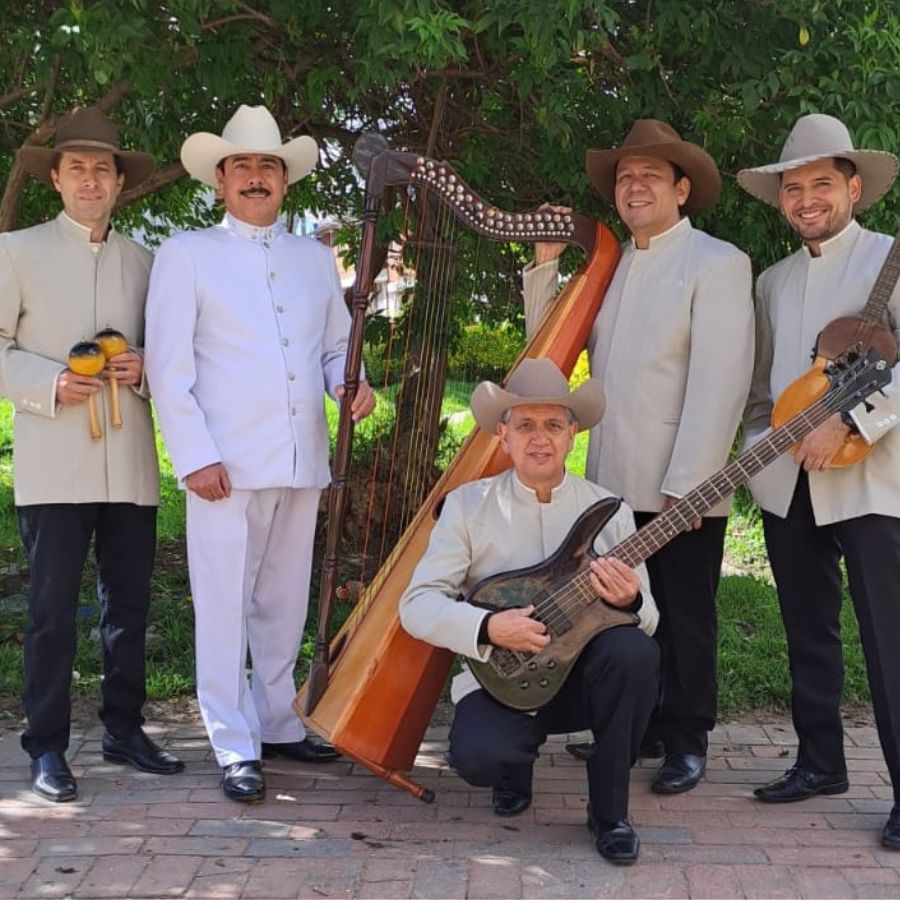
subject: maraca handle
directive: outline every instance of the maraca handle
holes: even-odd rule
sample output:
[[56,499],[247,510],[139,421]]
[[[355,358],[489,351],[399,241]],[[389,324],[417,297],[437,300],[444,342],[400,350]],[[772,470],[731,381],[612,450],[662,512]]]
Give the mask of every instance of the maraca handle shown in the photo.
[[93,394],[88,397],[88,407],[90,430],[92,440],[98,440],[102,438],[102,432],[99,421],[95,398]]
[[120,405],[118,380],[115,378],[110,378],[111,406],[111,423],[114,428],[122,428],[122,423]]

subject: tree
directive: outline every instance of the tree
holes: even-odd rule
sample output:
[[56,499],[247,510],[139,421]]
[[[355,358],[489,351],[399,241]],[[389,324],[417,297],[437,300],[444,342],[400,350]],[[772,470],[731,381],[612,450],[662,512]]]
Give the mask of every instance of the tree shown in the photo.
[[[773,160],[795,116],[813,110],[840,115],[865,147],[897,150],[900,131],[895,111],[900,95],[900,13],[892,0],[638,0],[491,0],[342,0],[302,3],[291,0],[27,0],[6,6],[0,38],[0,141],[5,192],[0,205],[0,230],[48,218],[56,201],[47,190],[19,176],[11,153],[24,142],[48,143],[58,118],[76,104],[101,102],[125,125],[129,144],[154,151],[162,167],[153,182],[123,200],[125,225],[143,221],[146,212],[182,227],[210,219],[194,184],[182,178],[177,149],[187,132],[219,129],[241,101],[271,106],[286,135],[309,132],[322,146],[325,166],[289,193],[291,207],[343,217],[357,213],[360,199],[348,152],[360,131],[378,129],[396,146],[451,159],[475,188],[499,203],[525,208],[544,200],[564,201],[581,211],[611,218],[587,185],[582,161],[586,147],[615,145],[637,115],[670,120],[686,136],[704,142],[727,176],[722,201],[701,224],[747,248],[759,266],[781,255],[789,238],[776,213],[746,199],[730,177],[742,166]],[[896,191],[867,221],[892,231],[898,207]]]

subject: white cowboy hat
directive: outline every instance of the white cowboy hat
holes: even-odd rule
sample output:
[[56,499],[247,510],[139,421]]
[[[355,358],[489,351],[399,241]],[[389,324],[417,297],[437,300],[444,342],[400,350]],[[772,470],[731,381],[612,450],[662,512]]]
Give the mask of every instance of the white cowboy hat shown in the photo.
[[561,406],[570,409],[578,422],[579,430],[590,428],[601,420],[605,407],[605,400],[602,388],[598,380],[590,378],[570,393],[567,379],[550,359],[524,359],[509,378],[505,389],[490,381],[484,381],[478,384],[473,392],[470,403],[472,413],[478,425],[488,433],[494,433],[504,411],[510,408],[527,405],[548,405]]
[[271,114],[265,107],[241,105],[225,126],[221,136],[206,132],[193,133],[184,142],[181,149],[181,161],[191,176],[212,187],[217,187],[215,174],[217,163],[229,156],[248,154],[262,154],[278,157],[286,163],[289,185],[306,176],[318,162],[318,149],[314,138],[302,136],[283,144],[279,127]]
[[862,182],[862,193],[854,208],[854,213],[859,213],[869,208],[888,192],[898,173],[898,158],[887,151],[861,150],[855,149],[848,129],[840,120],[825,114],[809,114],[797,120],[786,140],[778,163],[740,170],[737,176],[738,183],[747,191],[759,199],[779,208],[779,196],[782,173],[814,162],[836,157],[850,160],[855,165]]

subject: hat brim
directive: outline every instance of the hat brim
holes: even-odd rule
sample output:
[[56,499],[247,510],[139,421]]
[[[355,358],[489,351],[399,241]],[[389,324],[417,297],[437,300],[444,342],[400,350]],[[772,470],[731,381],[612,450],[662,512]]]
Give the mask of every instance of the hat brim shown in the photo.
[[561,395],[531,396],[523,396],[512,393],[491,382],[481,382],[473,392],[470,403],[471,410],[476,423],[487,433],[494,434],[505,410],[521,406],[540,405],[549,405],[570,408],[577,421],[579,431],[591,428],[601,420],[605,409],[605,398],[600,382],[595,379],[589,379],[574,391]]
[[615,188],[616,166],[622,158],[632,156],[648,156],[666,161],[679,167],[692,184],[690,194],[683,207],[685,213],[689,215],[698,214],[713,206],[717,200],[721,189],[721,178],[715,162],[707,152],[697,145],[686,140],[644,145],[636,145],[606,150],[588,150],[586,156],[586,168],[589,179],[598,192],[615,207]]
[[53,160],[57,153],[72,152],[109,152],[119,159],[125,179],[123,190],[135,188],[149,177],[155,167],[155,160],[152,154],[136,151],[123,151],[111,145],[107,145],[96,142],[89,142],[82,145],[72,142],[61,148],[50,148],[34,146],[25,146],[18,149],[16,157],[23,169],[38,180],[51,184],[50,172]]
[[770,205],[780,209],[780,191],[782,174],[809,164],[832,158],[844,158],[853,162],[862,181],[862,192],[859,200],[854,206],[853,213],[860,213],[871,207],[889,191],[897,176],[900,163],[895,155],[885,151],[861,150],[843,150],[812,155],[739,171],[737,177],[738,184],[750,194]]
[[181,149],[181,162],[192,177],[211,187],[217,187],[216,167],[220,161],[230,156],[241,155],[261,155],[272,156],[282,159],[286,166],[290,185],[307,176],[318,162],[318,148],[315,140],[307,136],[300,136],[277,148],[267,147],[263,148],[238,145],[212,133],[200,132],[187,137]]

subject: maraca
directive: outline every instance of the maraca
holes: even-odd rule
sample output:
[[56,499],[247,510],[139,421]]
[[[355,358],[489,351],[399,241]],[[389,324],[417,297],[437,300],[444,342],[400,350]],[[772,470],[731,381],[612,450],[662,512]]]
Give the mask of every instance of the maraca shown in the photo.
[[[101,373],[106,363],[106,358],[102,349],[98,343],[91,341],[78,342],[71,348],[68,358],[69,368],[76,374],[95,377]],[[87,397],[91,438],[98,441],[102,436],[102,431],[100,427],[94,395]]]
[[[101,348],[106,360],[128,351],[128,343],[124,335],[114,329],[108,327],[96,333],[94,340]],[[111,406],[111,424],[116,428],[120,428],[122,424],[120,408],[118,379],[110,378]]]

